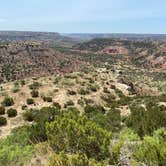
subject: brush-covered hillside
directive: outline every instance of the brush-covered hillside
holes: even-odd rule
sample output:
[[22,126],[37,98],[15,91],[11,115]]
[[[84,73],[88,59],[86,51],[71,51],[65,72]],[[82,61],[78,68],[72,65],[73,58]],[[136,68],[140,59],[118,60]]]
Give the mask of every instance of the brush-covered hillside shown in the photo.
[[141,67],[160,69],[166,70],[166,43],[165,41],[147,40],[125,40],[121,39],[103,38],[97,38],[83,43],[77,44],[72,48],[74,49],[84,51],[94,52],[98,54],[110,54],[115,55],[120,54],[128,57],[131,61],[131,63]]
[[[165,43],[160,41],[137,41],[113,39],[94,39],[94,40],[78,44],[72,47],[65,47],[61,45],[48,45],[38,42],[14,42],[0,45],[0,112],[0,165],[5,166],[109,166],[166,166],[166,160],[166,75],[164,66],[165,62]],[[161,63],[153,63],[158,58]]]
[[77,58],[72,56],[73,55],[68,56],[50,48],[49,47],[38,42],[17,42],[15,43],[1,43],[0,46],[0,82],[10,81],[34,76],[38,77],[51,74],[57,72],[62,72],[62,73],[75,71],[79,70],[80,67],[81,69],[81,63]]

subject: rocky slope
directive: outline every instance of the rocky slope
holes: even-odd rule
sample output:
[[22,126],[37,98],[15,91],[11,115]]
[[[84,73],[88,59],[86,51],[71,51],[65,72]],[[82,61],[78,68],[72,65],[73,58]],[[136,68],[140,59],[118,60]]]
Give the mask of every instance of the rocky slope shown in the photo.
[[73,48],[73,49],[82,51],[86,50],[86,51],[98,54],[109,54],[118,55],[118,54],[126,56],[127,55],[130,60],[131,64],[133,64],[137,66],[146,68],[166,70],[166,44],[164,41],[148,40],[137,40],[139,41],[129,40],[114,39],[106,38],[98,38],[90,41],[78,44],[76,44]]
[[39,76],[37,77],[60,72],[66,73],[79,70],[81,65],[79,61],[71,56],[67,56],[64,54],[49,48],[39,43],[20,42],[22,43],[2,44],[0,46],[0,82],[4,82],[6,81],[20,79],[28,77]]

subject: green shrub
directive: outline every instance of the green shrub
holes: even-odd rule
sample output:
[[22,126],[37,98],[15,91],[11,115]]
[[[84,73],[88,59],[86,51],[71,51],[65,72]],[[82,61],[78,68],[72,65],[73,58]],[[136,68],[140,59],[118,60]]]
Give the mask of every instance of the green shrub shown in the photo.
[[0,117],[0,126],[3,126],[7,124],[7,121],[5,117]]
[[22,105],[22,110],[23,110],[27,109],[27,105]]
[[77,92],[81,95],[85,95],[90,93],[88,89],[82,88]]
[[[106,130],[114,132],[118,132],[121,128],[121,120],[120,111],[116,109],[112,110],[111,110],[107,113],[104,112],[106,111],[103,111],[99,109],[100,110],[95,110],[96,111],[94,112],[86,113],[87,117],[91,119],[91,120],[97,124],[102,128]],[[92,110],[90,111],[94,111],[94,110]],[[102,107],[101,108],[102,110]]]
[[166,138],[166,132],[165,128],[161,128],[159,129],[155,131],[154,130],[153,137],[154,139],[161,143],[161,142],[165,142]]
[[16,117],[17,115],[17,110],[12,108],[11,108],[7,110],[8,117]]
[[94,106],[88,105],[86,106],[85,106],[84,110],[86,115],[89,116],[91,116],[92,114],[92,116],[97,113],[103,113],[103,115],[106,111],[104,108],[104,107],[97,105],[92,105]]
[[52,121],[52,117],[54,120],[54,116],[56,116],[60,114],[60,112],[57,108],[53,107],[45,107],[41,108],[40,110],[38,110],[36,115],[35,116],[35,122],[39,123],[43,123],[47,122]]
[[160,111],[166,111],[166,106],[162,105],[159,106]]
[[76,92],[72,90],[68,90],[67,93],[69,95],[76,95]]
[[159,106],[152,104],[148,104],[147,106],[147,110],[145,111],[146,110],[142,107],[131,107],[131,115],[127,118],[126,122],[127,126],[132,128],[140,137],[143,137],[145,135],[151,135],[155,130],[159,128],[164,127],[166,126],[166,113],[165,111],[161,111]]
[[123,145],[123,141],[119,141],[119,142],[114,144],[113,147],[112,146],[110,152],[111,150],[111,156],[110,163],[108,164],[114,165],[118,165],[119,160],[118,162],[120,155],[120,151]]
[[112,94],[105,94],[101,96],[101,99],[108,103],[108,105],[115,108],[116,106],[117,108],[117,101],[115,100],[116,98],[116,96]]
[[114,90],[117,95],[121,98],[125,97],[125,96],[122,91],[116,88]]
[[111,109],[106,115],[109,120],[109,122],[110,130],[115,132],[120,130],[121,128],[121,117],[120,110],[118,109]]
[[28,105],[30,105],[34,104],[34,100],[32,98],[28,98],[26,101]]
[[20,82],[21,86],[24,86],[25,84],[25,80],[21,80]]
[[35,109],[30,109],[26,111],[23,115],[25,120],[31,121],[35,121],[37,123],[44,123],[50,121],[52,121],[51,118],[54,118],[55,115],[59,115],[60,111],[57,108],[53,107],[44,107],[39,110]]
[[54,93],[56,93],[60,90],[56,88],[56,89],[53,90]]
[[95,103],[94,100],[90,99],[84,98],[84,101],[86,105],[93,105]]
[[166,102],[166,94],[163,94],[158,97],[160,102]]
[[108,157],[109,155],[109,151],[108,147],[110,143],[111,134],[107,131],[100,128],[94,123],[90,121],[85,117],[83,116],[79,116],[78,114],[70,112],[67,112],[62,114],[64,115],[55,117],[55,120],[49,124],[47,123],[46,127],[48,139],[50,145],[56,153],[63,151],[67,153],[69,152],[72,153],[79,153],[86,154],[88,158],[93,158],[97,160],[102,160]]
[[138,134],[135,133],[132,129],[125,127],[125,129],[124,127],[122,131],[121,129],[121,132],[119,136],[119,139],[123,141],[140,141],[140,136],[139,138]]
[[160,165],[161,166],[165,166],[166,164],[166,145],[165,140],[163,141],[159,141],[154,138],[155,137],[146,136],[141,144],[142,145],[137,146],[136,150],[133,155],[136,160],[140,162],[145,164],[146,165],[152,165],[156,166]]
[[5,107],[1,106],[0,107],[0,115],[4,115],[5,113]]
[[110,92],[107,87],[104,87],[103,90],[104,93],[110,93]]
[[34,111],[33,109],[34,116],[33,117],[33,118],[36,123],[33,126],[32,124],[31,131],[31,137],[30,137],[32,142],[34,143],[38,143],[44,141],[48,140],[47,139],[46,131],[45,127],[45,123],[48,122],[50,122],[54,120],[55,116],[58,116],[60,113],[60,111],[53,107],[43,107],[42,109]]
[[11,134],[4,139],[1,139],[0,142],[0,165],[5,166],[12,165],[16,165],[20,166],[25,164],[23,163],[25,163],[30,160],[34,152],[34,144],[33,146],[30,142],[29,135],[29,127],[25,126],[24,127],[20,127],[16,129],[13,130]]
[[[100,163],[93,159],[88,159],[86,155],[84,154],[80,154],[66,155],[66,154],[61,152],[60,154],[54,154],[50,157],[48,166],[102,166],[103,164],[104,163]],[[108,162],[107,163],[108,165]]]
[[54,84],[58,84],[60,82],[61,78],[61,76],[56,76],[53,82]]
[[53,102],[53,106],[56,108],[60,110],[61,109],[61,105],[57,102]]
[[96,84],[93,84],[89,85],[88,89],[93,92],[97,92],[99,88],[100,87]]
[[74,102],[71,100],[67,101],[64,105],[64,108],[67,108],[69,106],[74,106]]
[[52,98],[50,97],[45,97],[44,95],[43,100],[45,102],[52,102]]
[[16,93],[20,91],[20,88],[18,87],[14,87],[12,90],[13,93]]
[[84,106],[84,100],[82,99],[78,99],[77,104],[82,105],[80,106]]
[[2,106],[9,107],[9,106],[13,106],[14,105],[14,101],[13,98],[7,97],[2,101],[1,105],[2,103]]
[[27,111],[23,113],[24,120],[29,121],[30,122],[34,120],[38,110],[30,109],[31,110],[27,110]]
[[31,91],[31,95],[34,99],[35,98],[39,97],[39,92],[35,90]]
[[29,84],[29,88],[32,90],[37,90],[41,85],[41,84],[37,82],[33,82],[30,86]]

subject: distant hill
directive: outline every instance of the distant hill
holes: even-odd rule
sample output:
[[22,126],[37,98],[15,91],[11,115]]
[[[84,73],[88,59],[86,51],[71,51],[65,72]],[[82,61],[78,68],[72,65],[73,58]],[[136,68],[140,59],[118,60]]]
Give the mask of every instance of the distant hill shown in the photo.
[[23,42],[19,43],[1,44],[0,47],[0,83],[3,82],[15,80],[24,78],[29,77],[38,77],[56,73],[68,73],[79,70],[79,68],[83,65],[79,65],[82,63],[75,57],[73,59],[72,55],[66,55],[39,43]]
[[112,54],[114,55],[119,54],[127,56],[131,61],[131,63],[141,67],[151,68],[158,69],[162,69],[166,70],[166,43],[165,41],[151,40],[126,40],[122,39],[102,38],[97,38],[92,40],[85,42],[77,44],[72,48],[75,50],[85,51],[92,52],[98,54]]
[[154,40],[162,40],[166,41],[166,34],[131,34],[123,33],[125,34],[117,33],[74,33],[72,34],[63,34],[64,36],[79,40],[85,41],[87,40],[91,40],[95,38],[113,38],[124,39],[129,40],[127,39],[134,40],[145,40],[149,39]]
[[41,42],[45,44],[52,45],[69,46],[70,46],[77,43],[76,40],[69,37],[63,36],[58,33],[50,32],[39,32],[21,31],[0,31],[0,41],[1,43],[8,42],[15,42],[32,41],[36,41]]

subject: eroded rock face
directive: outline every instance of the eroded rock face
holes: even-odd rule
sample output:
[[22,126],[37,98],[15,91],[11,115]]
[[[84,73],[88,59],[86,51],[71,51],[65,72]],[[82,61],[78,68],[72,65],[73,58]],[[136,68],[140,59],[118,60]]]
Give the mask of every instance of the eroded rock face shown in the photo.
[[127,78],[123,76],[119,78],[118,82],[124,84],[128,86],[128,90],[132,95],[137,94],[138,94],[139,90],[138,87],[137,87]]
[[103,49],[103,50],[98,53],[114,54],[124,54],[124,55],[128,54],[128,50],[124,47],[120,46],[110,46]]

